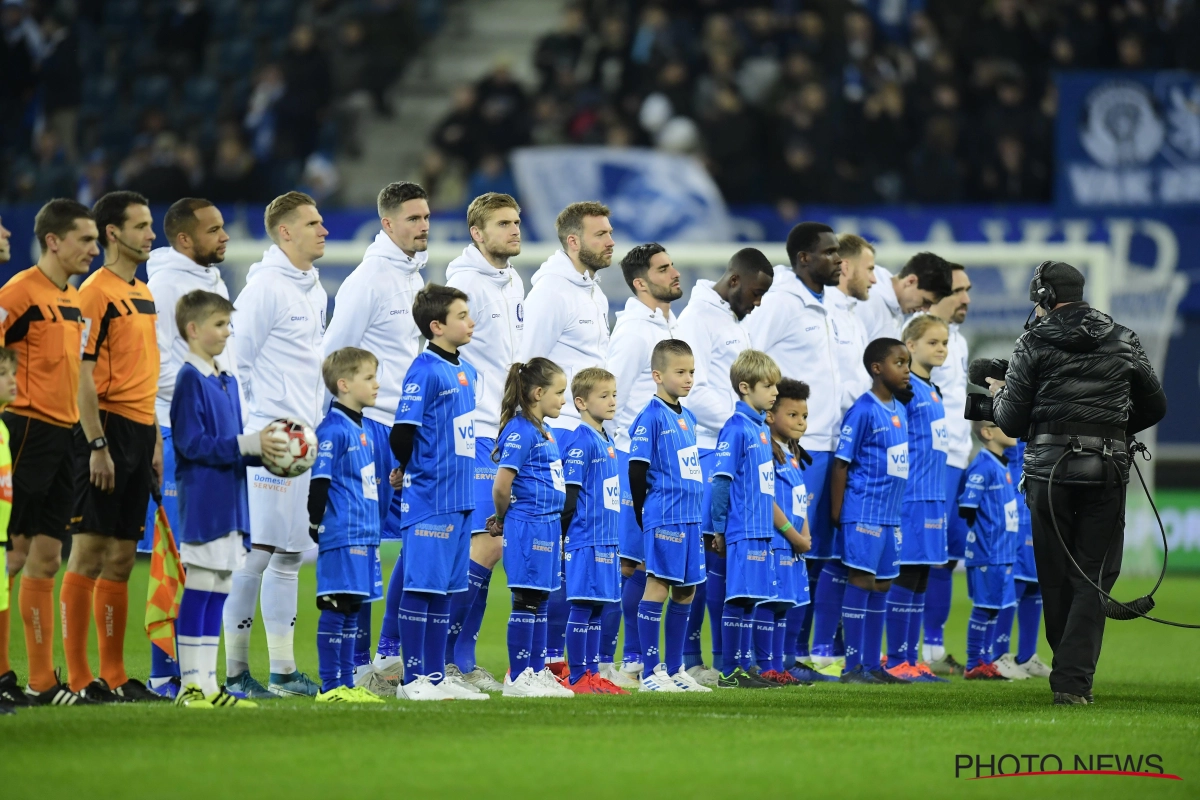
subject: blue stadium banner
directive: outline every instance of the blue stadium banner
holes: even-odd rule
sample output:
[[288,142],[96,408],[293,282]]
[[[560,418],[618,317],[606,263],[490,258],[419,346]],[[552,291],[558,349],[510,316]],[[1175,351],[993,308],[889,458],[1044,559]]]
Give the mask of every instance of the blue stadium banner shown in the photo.
[[566,205],[581,199],[599,200],[609,206],[615,233],[625,241],[728,241],[733,238],[733,228],[724,200],[708,172],[697,159],[639,148],[563,147],[521,148],[512,155],[512,164],[525,221],[537,239],[553,241],[555,217]]
[[1055,202],[1063,210],[1113,208],[1200,208],[1200,74],[1178,71],[1154,72],[1097,72],[1063,73],[1056,76],[1059,98],[1057,121]]

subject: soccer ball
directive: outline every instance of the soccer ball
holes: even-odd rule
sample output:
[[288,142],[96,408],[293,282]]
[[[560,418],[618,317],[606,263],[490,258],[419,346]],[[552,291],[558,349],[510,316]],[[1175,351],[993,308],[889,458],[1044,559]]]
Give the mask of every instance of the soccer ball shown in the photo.
[[281,458],[271,459],[264,455],[262,459],[264,467],[273,474],[286,478],[295,478],[310,469],[317,457],[318,443],[314,430],[304,423],[294,419],[276,419],[265,427],[273,437],[287,443],[287,454]]

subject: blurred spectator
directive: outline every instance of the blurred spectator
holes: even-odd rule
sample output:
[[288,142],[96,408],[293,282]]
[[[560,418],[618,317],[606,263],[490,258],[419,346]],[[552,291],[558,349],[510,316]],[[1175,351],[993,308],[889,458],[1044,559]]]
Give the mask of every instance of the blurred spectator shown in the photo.
[[919,202],[934,203],[952,203],[963,201],[963,167],[956,155],[958,140],[958,129],[952,118],[945,116],[935,116],[928,120],[925,127],[923,142],[911,155],[908,179],[908,195]]
[[270,199],[265,197],[261,185],[262,180],[255,157],[242,138],[238,130],[234,128],[224,131],[218,141],[208,175],[204,196],[216,203],[227,203]]
[[479,140],[495,151],[504,152],[527,143],[529,136],[528,127],[527,100],[523,89],[514,81],[507,63],[501,62],[495,66],[491,73],[475,86]]
[[182,197],[192,195],[201,186],[202,170],[199,154],[194,146],[182,144],[174,133],[164,131],[155,137],[151,146],[137,164],[126,170],[122,177],[121,188],[141,193],[153,204],[167,205]]
[[100,197],[112,189],[112,183],[106,153],[101,149],[97,149],[90,154],[81,171],[75,196],[77,201],[90,207]]
[[42,104],[47,126],[55,132],[70,162],[75,162],[77,157],[77,129],[80,105],[82,100],[82,72],[79,61],[79,42],[67,19],[56,11],[45,16],[42,26],[45,47],[40,69],[40,78],[43,91]]
[[476,197],[489,192],[508,194],[515,197],[517,194],[515,182],[505,159],[494,153],[488,153],[481,158],[478,168],[471,174],[468,184],[467,191],[468,197]]
[[537,44],[533,56],[533,61],[541,79],[541,88],[544,92],[553,84],[556,74],[564,70],[571,73],[575,71],[584,49],[583,29],[585,20],[583,12],[579,7],[567,6],[560,30],[542,37]]
[[55,197],[70,197],[75,194],[76,186],[75,172],[56,133],[46,128],[36,138],[36,146],[33,160],[26,162],[23,168],[18,168],[17,186],[18,196],[22,201],[40,205]]
[[244,122],[245,127],[250,136],[254,155],[261,159],[269,159],[274,151],[276,132],[278,124],[276,108],[287,90],[282,69],[276,64],[268,64],[260,71],[251,93]]
[[155,42],[167,65],[176,75],[187,76],[199,70],[203,65],[209,38],[210,16],[203,0],[176,0],[160,17],[155,35]]
[[984,201],[1008,203],[1036,202],[1044,197],[1049,188],[1049,176],[1042,165],[1031,162],[1026,156],[1025,147],[1020,137],[1012,134],[1004,134],[996,139],[994,152],[981,170],[976,198]]
[[338,125],[340,144],[346,153],[356,158],[361,155],[360,127],[362,118],[372,109],[370,88],[371,55],[366,46],[365,32],[362,23],[356,19],[346,19],[338,32],[338,42],[337,57],[332,60],[332,82]]
[[302,161],[316,149],[320,127],[328,114],[332,97],[332,79],[327,56],[316,47],[315,32],[311,26],[300,24],[293,29],[289,39],[289,48],[282,61],[284,91],[274,110],[276,121],[275,141],[276,155],[282,159]]

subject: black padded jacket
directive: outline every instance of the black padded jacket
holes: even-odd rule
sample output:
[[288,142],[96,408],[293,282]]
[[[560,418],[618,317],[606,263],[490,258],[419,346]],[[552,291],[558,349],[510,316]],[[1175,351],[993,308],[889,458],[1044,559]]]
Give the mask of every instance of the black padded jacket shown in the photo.
[[[1018,340],[1006,374],[1005,385],[994,397],[994,420],[1007,435],[1031,439],[1025,454],[1024,469],[1026,478],[1045,481],[1064,450],[1063,445],[1037,443],[1036,433],[1084,433],[1107,428],[1130,436],[1157,423],[1166,413],[1166,397],[1136,334],[1085,303],[1073,303],[1053,310]],[[1065,458],[1054,473],[1054,483],[1103,484],[1113,478],[1100,454],[1087,452]],[[1129,455],[1119,447],[1112,462],[1118,469],[1121,482],[1128,482]]]

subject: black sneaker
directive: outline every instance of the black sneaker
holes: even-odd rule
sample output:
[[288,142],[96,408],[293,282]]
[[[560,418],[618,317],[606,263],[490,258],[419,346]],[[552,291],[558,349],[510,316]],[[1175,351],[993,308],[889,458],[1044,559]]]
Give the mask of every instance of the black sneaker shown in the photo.
[[726,688],[761,689],[775,688],[775,684],[770,684],[757,678],[738,667],[733,673],[727,676],[722,674],[718,679],[718,688]]
[[763,676],[761,668],[754,664],[748,672],[749,675],[754,678],[765,684],[771,688],[782,688],[785,684],[775,680]]
[[125,702],[170,702],[170,698],[161,695],[148,688],[145,684],[135,679],[129,678],[125,683],[113,690],[113,694]]
[[877,685],[883,683],[867,671],[860,664],[852,670],[847,672],[843,672],[839,679],[839,683],[850,684],[864,684]]
[[1089,705],[1092,701],[1086,696],[1078,695],[1062,692],[1054,692],[1054,696],[1053,705]]
[[18,683],[15,672],[10,671],[0,676],[0,707],[23,707],[31,704],[29,699]]
[[30,706],[70,706],[95,704],[95,702],[79,693],[72,692],[69,687],[62,683],[58,683],[49,689],[39,692],[27,686],[24,691]]
[[110,704],[124,702],[128,702],[113,692],[102,678],[96,678],[79,692],[80,696],[94,703],[103,704]]
[[875,678],[879,683],[892,684],[908,684],[913,682],[911,681],[891,674],[881,667],[879,667],[867,671],[869,675]]

